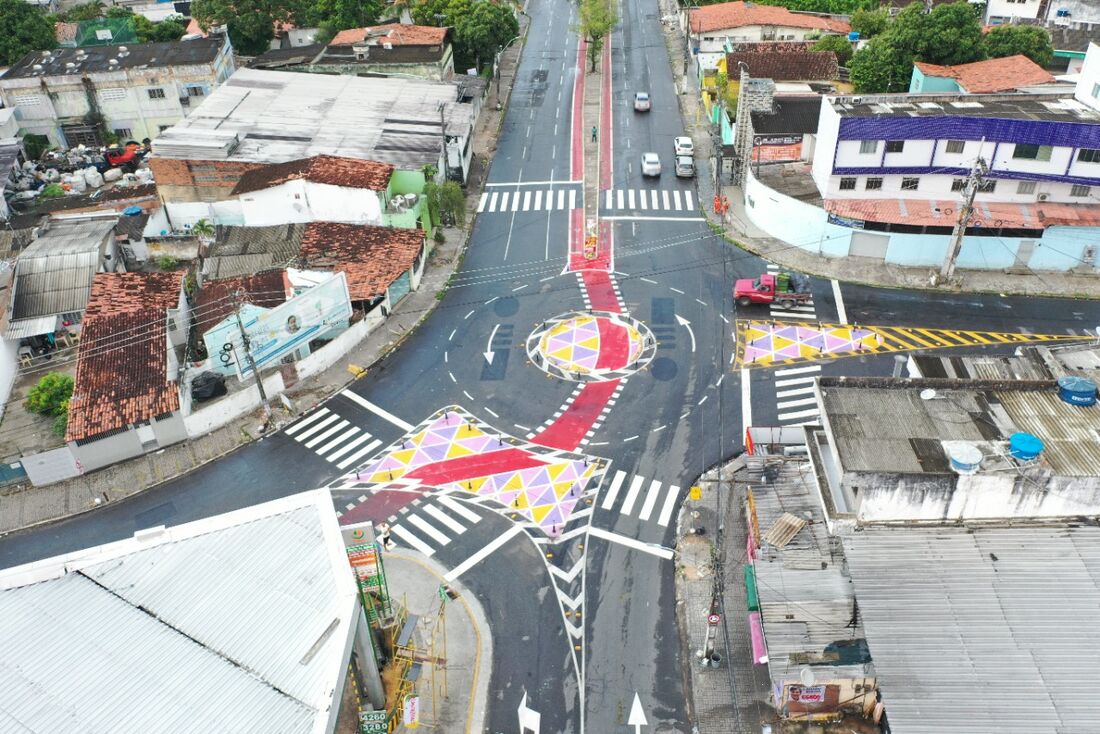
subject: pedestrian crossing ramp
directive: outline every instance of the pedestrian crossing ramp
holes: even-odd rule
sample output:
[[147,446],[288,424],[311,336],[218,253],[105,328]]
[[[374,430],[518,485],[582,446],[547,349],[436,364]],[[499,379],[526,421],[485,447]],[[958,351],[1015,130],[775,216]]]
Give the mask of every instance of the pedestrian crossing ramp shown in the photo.
[[611,477],[606,489],[600,496],[597,504],[600,509],[621,516],[628,516],[644,523],[655,523],[658,527],[667,528],[674,517],[680,493],[679,486],[620,470],[616,470]]
[[283,432],[297,443],[343,470],[348,469],[361,463],[382,445],[382,441],[360,426],[353,425],[351,421],[328,407],[323,405],[286,428]]
[[552,187],[518,190],[492,190],[482,193],[479,199],[477,210],[478,214],[503,214],[510,213],[567,211],[583,207],[583,198],[579,189],[574,186],[569,187]]

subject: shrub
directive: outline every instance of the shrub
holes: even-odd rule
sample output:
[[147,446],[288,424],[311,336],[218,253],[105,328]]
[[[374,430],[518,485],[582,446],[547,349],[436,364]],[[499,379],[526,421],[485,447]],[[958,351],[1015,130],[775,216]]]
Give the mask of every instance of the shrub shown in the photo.
[[73,392],[74,384],[73,377],[60,373],[48,373],[40,379],[36,385],[30,390],[24,403],[25,408],[32,412],[50,416],[56,416],[67,415],[69,401]]

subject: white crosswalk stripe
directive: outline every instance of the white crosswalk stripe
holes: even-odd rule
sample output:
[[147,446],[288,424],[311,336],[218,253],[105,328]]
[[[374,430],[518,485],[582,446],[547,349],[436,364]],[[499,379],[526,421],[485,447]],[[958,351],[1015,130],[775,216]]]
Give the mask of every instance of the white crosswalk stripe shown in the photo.
[[670,190],[664,189],[607,189],[603,197],[603,209],[607,211],[640,212],[650,212],[671,211],[690,212],[695,208],[693,195],[690,191],[675,189]]
[[783,425],[799,425],[807,423],[816,423],[820,418],[820,412],[814,392],[814,383],[821,371],[821,365],[809,365],[809,366],[780,369],[775,372],[776,377],[775,381],[778,417],[778,422]]
[[[548,187],[535,189],[484,193],[479,198],[477,212],[482,214],[522,212],[560,211],[578,208],[577,188]],[[608,189],[605,196],[605,208],[612,208],[612,190]]]
[[333,463],[340,469],[346,469],[363,460],[380,446],[382,442],[327,407],[321,407],[284,429],[284,433],[308,450]]
[[420,504],[409,508],[409,512],[391,519],[392,539],[397,543],[419,551],[427,556],[432,556],[436,552],[467,532],[470,528],[480,522],[483,517],[461,501],[445,495],[433,495],[423,499]]
[[[599,506],[601,510],[616,511],[620,515],[635,516],[642,522],[649,522],[658,508],[656,523],[661,527],[667,527],[675,510],[680,491],[678,486],[636,475],[630,478],[629,485],[626,481],[630,474],[620,470],[615,472],[603,493]],[[625,495],[619,505],[619,498],[625,486]],[[641,504],[635,515],[635,509],[640,498]]]

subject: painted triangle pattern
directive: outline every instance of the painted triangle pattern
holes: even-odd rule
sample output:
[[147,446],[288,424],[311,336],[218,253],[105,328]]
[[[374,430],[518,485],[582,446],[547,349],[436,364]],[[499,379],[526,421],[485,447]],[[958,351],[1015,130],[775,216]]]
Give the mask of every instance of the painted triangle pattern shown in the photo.
[[587,489],[603,472],[603,463],[580,454],[550,451],[491,429],[461,410],[450,409],[441,412],[357,472],[359,482],[382,485],[396,481],[424,466],[501,450],[502,445],[525,452],[527,457],[538,462],[537,466],[501,471],[440,485],[439,489],[474,494],[491,499],[537,526],[550,538],[560,535]]
[[864,328],[845,326],[827,326],[817,327],[804,325],[777,323],[754,323],[748,324],[744,331],[744,349],[741,360],[744,365],[764,365],[796,359],[809,359],[825,355],[852,353],[863,351],[873,352],[881,346],[881,338],[874,331]]
[[[572,373],[588,373],[596,370],[600,355],[601,343],[598,316],[580,315],[563,321],[555,325],[543,334],[539,348],[546,360],[560,369]],[[612,319],[605,319],[606,328],[621,329],[625,332],[628,344],[622,367],[637,360],[644,348],[644,340],[639,330],[631,324]]]

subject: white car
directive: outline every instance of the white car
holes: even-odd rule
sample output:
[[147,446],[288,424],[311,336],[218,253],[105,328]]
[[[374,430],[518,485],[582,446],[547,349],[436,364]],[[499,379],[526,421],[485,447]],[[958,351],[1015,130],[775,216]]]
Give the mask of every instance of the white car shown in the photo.
[[694,148],[692,138],[685,136],[684,136],[674,138],[674,150],[676,156],[685,156],[692,157],[694,153]]
[[659,157],[656,153],[648,152],[642,154],[641,163],[642,176],[661,176],[661,165]]
[[634,110],[640,112],[648,112],[651,108],[651,102],[649,94],[646,92],[637,92],[634,97]]

